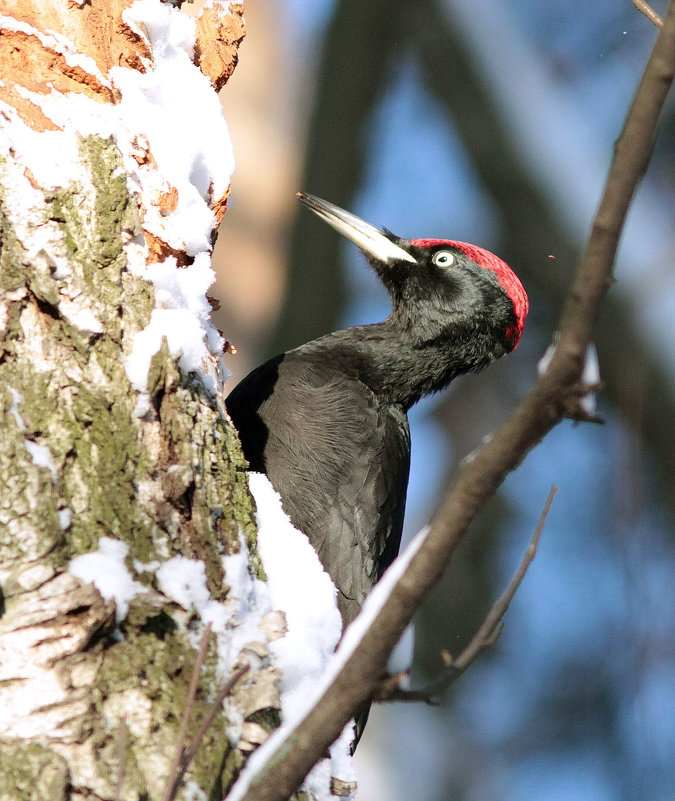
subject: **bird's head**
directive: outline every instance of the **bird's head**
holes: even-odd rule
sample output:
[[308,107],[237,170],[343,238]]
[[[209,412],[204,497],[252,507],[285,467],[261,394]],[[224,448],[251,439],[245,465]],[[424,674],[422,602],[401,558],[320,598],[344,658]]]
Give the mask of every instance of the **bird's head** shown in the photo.
[[403,239],[386,230],[372,225],[333,204],[305,193],[298,193],[299,200],[340,233],[359,247],[389,291],[397,321],[410,329],[421,330],[425,339],[432,340],[454,329],[470,339],[474,334],[495,339],[495,349],[491,359],[514,349],[520,340],[529,306],[528,297],[519,279],[505,262],[487,250],[464,242],[436,239]]

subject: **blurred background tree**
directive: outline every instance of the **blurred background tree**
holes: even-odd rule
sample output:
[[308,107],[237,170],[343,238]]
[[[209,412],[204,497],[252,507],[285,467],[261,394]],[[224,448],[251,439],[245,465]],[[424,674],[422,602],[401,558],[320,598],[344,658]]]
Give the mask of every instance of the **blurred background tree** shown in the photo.
[[[575,0],[546,3],[524,0],[260,0],[247,6],[248,34],[240,53],[237,77],[221,94],[238,160],[231,205],[216,248],[221,306],[217,321],[240,352],[229,362],[233,384],[261,360],[339,326],[382,319],[388,313],[386,297],[356,251],[296,204],[294,193],[303,188],[405,237],[447,237],[475,242],[497,252],[515,268],[530,294],[533,308],[518,352],[479,376],[457,380],[448,393],[423,403],[412,416],[413,460],[406,529],[409,536],[428,520],[458,461],[473,450],[523,394],[552,335],[562,296],[585,238],[626,108],[657,32],[629,1],[590,4]],[[508,481],[465,539],[444,579],[417,616],[413,678],[420,682],[441,670],[440,649],[458,653],[513,570],[553,482],[562,487],[547,523],[539,554],[513,604],[501,640],[443,697],[441,706],[395,705],[375,709],[357,756],[361,801],[473,801],[577,801],[664,801],[675,798],[675,592],[672,524],[675,501],[675,241],[674,227],[675,105],[671,99],[651,165],[631,211],[615,272],[618,281],[604,306],[597,342],[605,387],[599,400],[605,426],[561,424]]]

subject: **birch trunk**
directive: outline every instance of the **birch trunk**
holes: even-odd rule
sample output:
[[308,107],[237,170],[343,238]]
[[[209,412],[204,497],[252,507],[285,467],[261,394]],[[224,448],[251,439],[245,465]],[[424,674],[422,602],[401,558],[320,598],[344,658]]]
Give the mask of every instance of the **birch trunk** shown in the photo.
[[[129,108],[138,80],[152,103],[151,90],[172,92],[160,74],[161,49],[170,40],[179,60],[180,48],[194,56],[181,67],[187,80],[210,79],[213,97],[233,70],[243,30],[241,5],[214,1],[196,22],[176,22],[177,9],[148,0],[132,8],[130,0],[71,1],[9,0],[0,21],[0,225],[0,799],[159,799],[164,793],[200,632],[189,585],[183,594],[158,580],[156,566],[180,555],[202,566],[210,598],[224,607],[232,602],[225,558],[247,547],[252,574],[262,574],[255,550],[254,515],[237,436],[222,414],[220,343],[209,323],[206,299],[187,288],[182,308],[175,282],[203,279],[217,223],[225,210],[229,177],[195,158],[193,173],[181,183],[169,169],[161,138],[142,129],[142,105]],[[257,644],[257,668],[235,689],[227,717],[221,709],[190,767],[178,798],[221,798],[248,751],[279,717],[274,670],[267,665],[265,643]],[[198,691],[192,736],[207,705],[241,657],[237,652],[222,659],[223,642],[212,636]],[[204,242],[191,242],[181,218],[192,192],[192,210],[206,220]],[[171,338],[182,323],[195,327],[196,356]],[[99,560],[86,563],[96,585],[69,571],[77,555],[94,553]],[[104,590],[108,571],[114,587]]]

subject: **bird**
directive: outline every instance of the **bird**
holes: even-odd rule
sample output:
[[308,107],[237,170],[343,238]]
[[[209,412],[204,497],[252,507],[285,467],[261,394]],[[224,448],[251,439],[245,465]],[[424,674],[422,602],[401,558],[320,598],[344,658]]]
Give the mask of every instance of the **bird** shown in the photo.
[[279,355],[253,370],[230,392],[224,404],[238,432],[249,469],[266,474],[292,523],[308,537],[337,590],[337,601],[344,629],[356,618],[370,590],[398,554],[402,532],[410,465],[409,409],[423,397],[444,389],[458,375],[478,371],[517,348],[530,304],[519,278],[503,260],[483,248],[464,242],[440,239],[403,239],[385,228],[377,227],[325,200],[300,191],[297,196],[302,203],[359,248],[387,290],[391,301],[391,312],[384,321],[337,330]]

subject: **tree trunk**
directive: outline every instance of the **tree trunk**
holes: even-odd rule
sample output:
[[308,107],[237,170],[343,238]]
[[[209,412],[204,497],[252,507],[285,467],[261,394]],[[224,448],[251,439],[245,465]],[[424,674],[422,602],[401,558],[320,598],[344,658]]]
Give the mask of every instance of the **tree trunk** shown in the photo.
[[[73,3],[10,0],[0,21],[0,208],[1,212],[0,291],[0,795],[3,799],[163,798],[204,619],[229,620],[213,627],[187,738],[194,734],[204,709],[242,659],[242,637],[236,638],[238,598],[248,585],[226,575],[236,553],[248,554],[250,582],[263,575],[255,545],[255,521],[240,446],[222,407],[222,342],[210,323],[205,290],[210,281],[210,251],[229,190],[229,142],[215,94],[233,70],[243,30],[241,6],[215,0],[196,21],[158,0],[93,0]],[[188,771],[178,797],[221,798],[247,753],[278,720],[277,678],[260,635],[255,664],[216,717]],[[186,92],[196,97],[194,110],[181,105]]]

